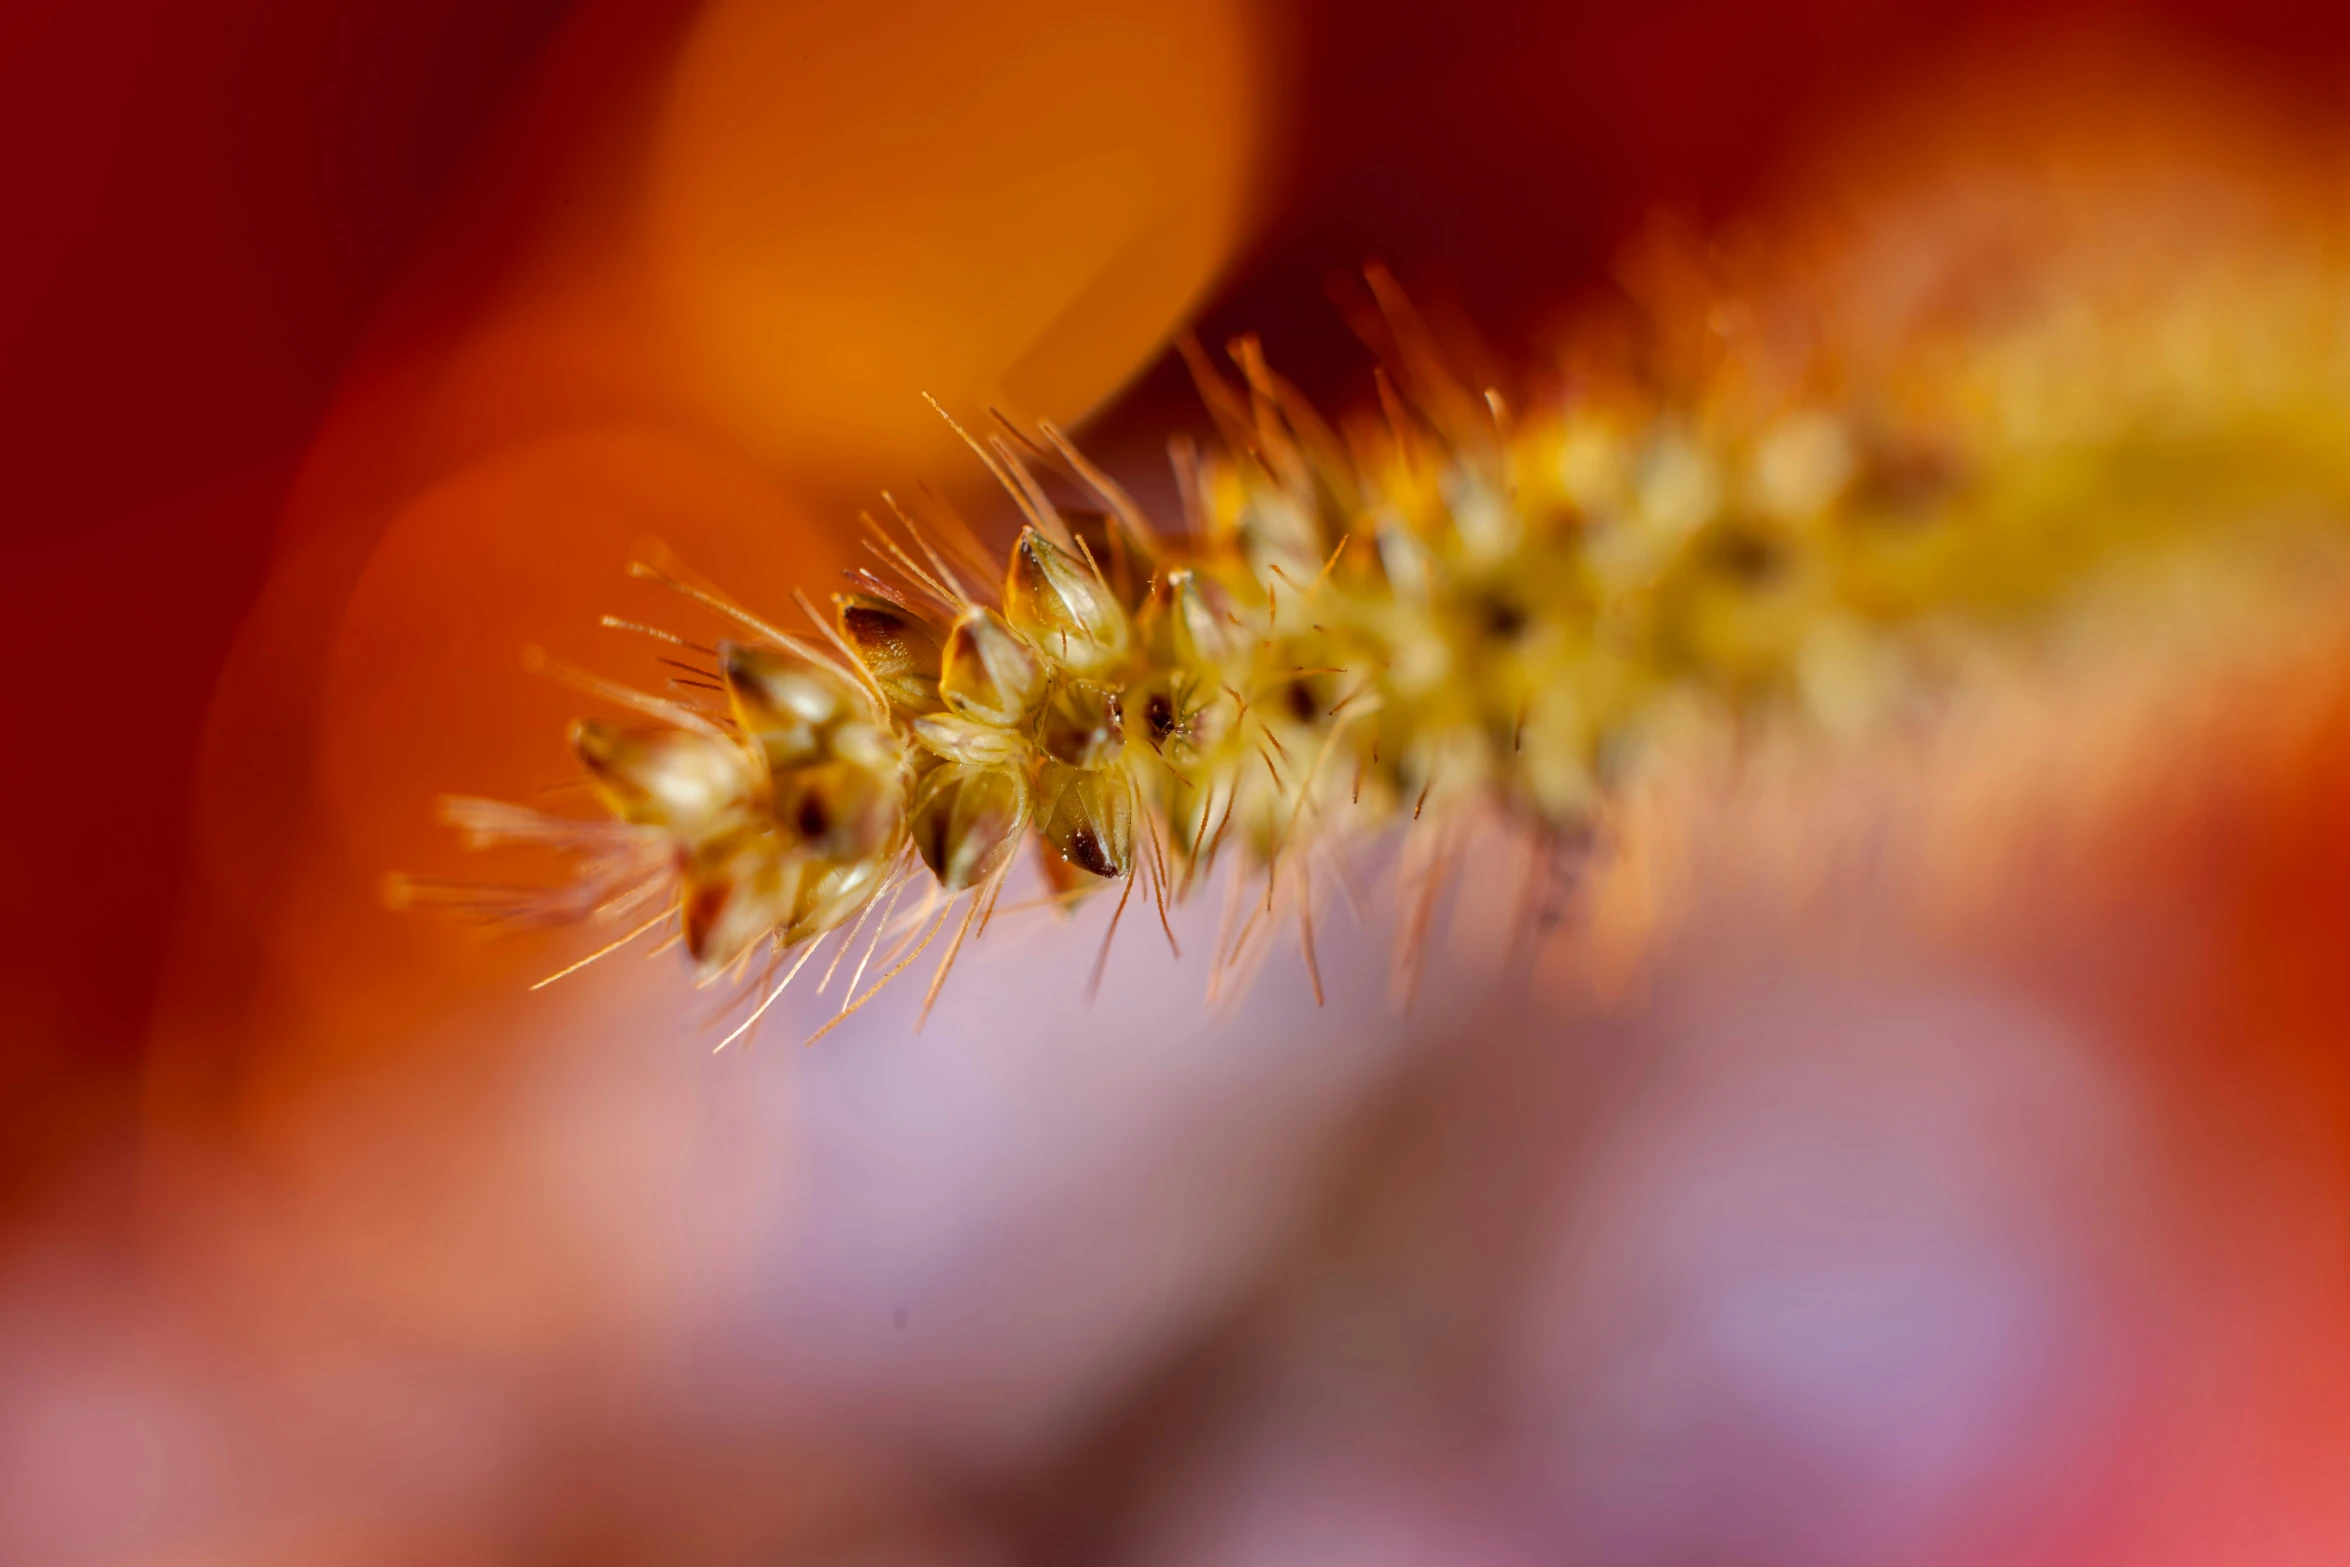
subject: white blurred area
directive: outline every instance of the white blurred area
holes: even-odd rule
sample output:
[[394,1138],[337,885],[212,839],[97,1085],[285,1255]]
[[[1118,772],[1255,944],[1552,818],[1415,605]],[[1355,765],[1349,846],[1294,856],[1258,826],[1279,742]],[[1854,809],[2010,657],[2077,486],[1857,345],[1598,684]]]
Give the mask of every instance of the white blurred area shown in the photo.
[[1152,923],[1126,923],[1097,1006],[1082,996],[1107,906],[1065,926],[1042,912],[1008,918],[968,953],[938,1014],[916,1035],[921,980],[895,987],[812,1050],[798,1044],[832,1009],[813,995],[774,1011],[748,1047],[712,1055],[721,992],[694,992],[674,957],[616,956],[538,994],[487,995],[399,1055],[311,1085],[254,1151],[158,1146],[140,1173],[149,1224],[120,1251],[22,1243],[5,1271],[0,1503],[14,1561],[177,1561],[197,1541],[228,1562],[284,1541],[294,1561],[377,1537],[475,1542],[494,1559],[539,1559],[541,1529],[596,1532],[698,1477],[711,1452],[768,1454],[785,1472],[847,1470],[850,1480],[753,1500],[752,1534],[862,1508],[861,1489],[1005,1472],[1045,1458],[1153,1354],[1219,1308],[1303,1220],[1329,1129],[1393,1067],[1400,1041],[1376,983],[1355,983],[1318,1015],[1300,972],[1263,985],[1242,1029],[1211,1017]]
[[[612,959],[541,993],[485,996],[410,1054],[316,1081],[252,1148],[147,1150],[144,1226],[112,1242],[19,1240],[0,1286],[0,1559],[47,1564],[437,1562],[1855,1563],[2200,1560],[2234,1517],[2226,1454],[2265,1406],[2244,1335],[2299,1335],[2335,1288],[2321,1248],[2340,1221],[2292,1144],[2189,1201],[2157,1114],[2079,999],[1886,930],[1860,947],[1826,952],[1727,906],[1687,930],[1634,994],[1606,1008],[1542,999],[1451,951],[1408,1019],[1386,1006],[1384,939],[1324,923],[1325,1009],[1284,954],[1230,1020],[1200,1006],[1208,899],[1178,922],[1186,963],[1131,908],[1097,1006],[1081,990],[1108,908],[1001,924],[973,951],[919,1035],[920,984],[901,985],[810,1050],[796,1042],[822,1013],[782,1006],[749,1051],[712,1056],[705,1007],[669,960]],[[2184,1476],[2211,1494],[2147,1537],[2130,1498]]]

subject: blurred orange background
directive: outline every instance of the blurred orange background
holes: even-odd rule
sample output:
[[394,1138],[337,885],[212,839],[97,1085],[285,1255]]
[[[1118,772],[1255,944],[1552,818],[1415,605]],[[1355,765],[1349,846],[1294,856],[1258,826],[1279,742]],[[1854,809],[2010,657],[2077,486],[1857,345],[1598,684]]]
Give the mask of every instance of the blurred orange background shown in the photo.
[[654,964],[527,994],[577,943],[490,944],[377,906],[386,869],[477,875],[430,819],[442,790],[521,798],[562,775],[570,696],[520,673],[526,642],[625,676],[649,660],[595,620],[658,610],[622,566],[652,536],[753,601],[829,582],[877,489],[926,482],[993,516],[969,463],[917,394],[1072,424],[1107,466],[1158,492],[1165,432],[1200,425],[1169,338],[1259,330],[1277,364],[1318,396],[1360,395],[1363,357],[1325,293],[1376,255],[1507,357],[1540,358],[1655,211],[1713,224],[1777,199],[1912,105],[1964,145],[1999,143],[2008,99],[2078,103],[2087,138],[2188,121],[2337,178],[2350,93],[2350,17],[2327,3],[1534,5],[1069,4],[31,0],[0,17],[0,393],[12,538],[0,624],[23,682],[0,867],[0,1558],[44,1562],[969,1560],[2328,1561],[2350,1550],[2347,981],[2350,731],[2320,678],[2305,741],[2115,849],[2115,880],[2032,894],[1945,942],[1887,936],[1829,960],[1728,906],[1624,1008],[1487,996],[1464,977],[1408,1021],[1271,982],[1236,1020],[1208,1020],[1163,957],[1122,951],[1104,1013],[1074,996],[1089,937],[1044,930],[956,979],[962,1019],[909,1042],[903,1006],[814,1053],[708,1059],[698,998]]

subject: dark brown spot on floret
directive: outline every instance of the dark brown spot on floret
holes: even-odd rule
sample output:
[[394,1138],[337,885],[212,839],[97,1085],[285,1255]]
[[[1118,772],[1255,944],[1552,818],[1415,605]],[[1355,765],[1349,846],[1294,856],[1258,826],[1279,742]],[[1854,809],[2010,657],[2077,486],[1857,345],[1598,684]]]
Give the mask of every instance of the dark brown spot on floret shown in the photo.
[[1479,606],[1480,619],[1487,634],[1501,641],[1513,641],[1523,633],[1528,624],[1528,616],[1524,608],[1514,600],[1500,595],[1484,597]]
[[944,875],[949,859],[949,839],[951,824],[948,812],[940,810],[917,815],[914,826],[918,850],[926,865],[936,874]]
[[1117,868],[1107,855],[1104,847],[1096,833],[1090,828],[1080,827],[1070,835],[1064,857],[1094,875],[1105,878],[1115,877]]
[[852,643],[869,657],[886,653],[893,662],[905,658],[909,652],[904,623],[899,617],[867,607],[851,605],[842,612],[842,627]]
[[1784,551],[1771,539],[1747,530],[1735,530],[1725,533],[1718,539],[1712,552],[1714,561],[1722,571],[1742,582],[1759,585],[1779,575],[1786,562]]

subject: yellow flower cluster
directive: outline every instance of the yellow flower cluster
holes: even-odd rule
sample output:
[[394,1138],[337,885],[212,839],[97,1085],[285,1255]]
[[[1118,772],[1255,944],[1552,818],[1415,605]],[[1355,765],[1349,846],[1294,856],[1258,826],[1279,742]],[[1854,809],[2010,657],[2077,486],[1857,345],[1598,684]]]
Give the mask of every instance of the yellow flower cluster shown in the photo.
[[[1719,295],[1691,306],[1643,367],[1575,368],[1567,392],[1516,417],[1500,394],[1464,382],[1389,280],[1372,273],[1383,360],[1378,408],[1334,429],[1245,340],[1233,346],[1237,380],[1187,348],[1221,441],[1210,452],[1174,447],[1186,525],[1166,531],[1056,430],[973,443],[1027,519],[1000,569],[954,518],[898,512],[899,532],[874,537],[890,574],[864,573],[805,638],[683,583],[746,634],[713,650],[724,710],[612,691],[648,721],[577,725],[574,748],[636,851],[600,859],[590,906],[655,910],[708,975],[757,968],[769,1000],[826,933],[873,924],[868,961],[909,884],[925,889],[923,945],[962,910],[938,977],[994,904],[1031,834],[1055,895],[1142,883],[1162,914],[1231,854],[1264,889],[1236,931],[1237,891],[1212,961],[1220,970],[1283,919],[1300,920],[1310,967],[1316,890],[1347,883],[1346,845],[1394,821],[1503,822],[1544,865],[1570,856],[1665,716],[1688,706],[1848,731],[1888,711],[1953,642],[2027,624],[2115,564],[2350,516],[2350,300],[2333,268],[2261,251],[2172,267],[2157,288],[2095,290],[2111,237],[2038,257],[2031,305],[1939,304],[1890,329]],[[894,976],[918,949],[910,931],[884,964]],[[1811,335],[1790,352],[1785,322],[1800,315]]]

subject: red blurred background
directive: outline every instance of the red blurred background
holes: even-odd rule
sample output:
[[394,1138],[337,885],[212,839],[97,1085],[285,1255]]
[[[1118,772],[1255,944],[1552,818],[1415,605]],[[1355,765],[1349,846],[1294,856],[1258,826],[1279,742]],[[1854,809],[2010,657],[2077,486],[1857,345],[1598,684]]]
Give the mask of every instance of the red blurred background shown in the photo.
[[[567,297],[615,190],[633,190],[655,91],[700,17],[684,0],[333,0],[29,0],[0,19],[0,441],[9,496],[0,629],[25,697],[0,795],[13,827],[0,851],[0,1198],[29,1224],[72,1194],[74,1222],[110,1231],[134,1215],[119,1159],[151,1105],[160,1048],[172,1093],[233,1100],[257,1058],[303,1034],[271,987],[281,931],[319,906],[304,877],[348,884],[363,904],[381,864],[297,826],[353,809],[335,769],[368,771],[364,809],[413,815],[358,842],[368,854],[430,853],[429,780],[513,763],[518,712],[540,727],[533,756],[553,755],[562,701],[502,697],[359,754],[333,735],[331,659],[430,660],[369,630],[439,578],[377,545],[420,495],[566,429],[657,408],[693,449],[630,451],[596,483],[674,486],[705,557],[751,569],[828,566],[864,492],[902,475],[836,473],[732,408],[686,404],[640,350],[513,327],[536,297]],[[1248,328],[1309,391],[1340,398],[1360,389],[1362,355],[1324,295],[1365,257],[1383,257],[1439,307],[1458,306],[1497,347],[1543,343],[1660,206],[1712,222],[1752,204],[1839,127],[1952,73],[2054,68],[2087,96],[2126,98],[2150,67],[2208,75],[2285,125],[2338,128],[2350,100],[2350,12],[2318,0],[2118,5],[1699,0],[1646,6],[1300,4],[1254,12],[1235,31],[1258,76],[1233,88],[1257,117],[1225,147],[1171,108],[1159,152],[1233,198],[1207,292],[1188,311],[1209,341]],[[2234,1019],[2263,1012],[2273,1049],[2243,1067],[2333,1118],[2331,947],[2347,867],[2321,781],[2344,776],[2335,744],[2286,798],[2261,804],[2239,879],[2219,883],[2244,960],[2197,993],[2209,1026],[2166,1021],[2181,1097],[2226,1074]],[[515,980],[513,959],[469,970],[446,937],[389,926],[348,962],[349,1007],[371,1017],[335,1049],[397,1052],[417,1017],[466,988]],[[617,572],[632,526],[548,523],[548,597],[516,600],[527,561],[486,568],[473,631],[485,648],[514,644]],[[1141,340],[1130,362],[1089,367],[1090,441],[1131,471],[1169,427],[1197,422],[1179,366]],[[204,748],[240,796],[226,819],[198,797]],[[494,339],[499,359],[452,395],[446,368]],[[904,470],[957,482],[932,449],[907,446]],[[416,549],[469,536],[462,504]],[[167,1045],[155,1044],[168,951],[174,973]],[[775,523],[755,544],[729,535],[748,511]],[[417,723],[426,697],[393,695],[382,710]],[[473,677],[486,689],[524,677],[494,661]],[[828,8],[785,9],[823,37]],[[860,176],[887,191],[887,147]],[[244,683],[221,684],[243,633]]]
[[[684,0],[269,3],[265,0],[27,0],[0,18],[0,177],[12,238],[0,263],[0,412],[11,497],[1,633],[24,680],[71,695],[30,704],[4,785],[10,814],[0,946],[13,1043],[5,1059],[9,1190],[130,1101],[164,940],[180,892],[192,756],[221,661],[270,564],[292,478],[332,399],[452,331],[499,273],[560,169],[610,124],[692,13]],[[1367,256],[1463,302],[1498,341],[1533,331],[1598,281],[1631,226],[1659,203],[1724,213],[1839,112],[1961,55],[2077,28],[2092,59],[2110,39],[2162,38],[2283,96],[2338,103],[2350,22],[2324,0],[2173,0],[2151,5],[1698,1],[1663,5],[1284,6],[1270,9],[1280,80],[1257,223],[1202,314],[1204,335],[1258,329],[1309,388],[1346,386],[1361,356],[1322,291]],[[1189,389],[1164,356],[1103,424],[1146,431],[1184,414]]]

